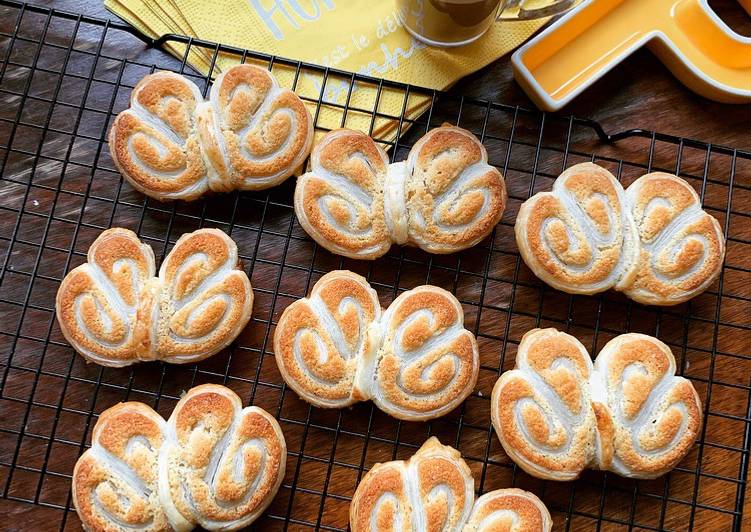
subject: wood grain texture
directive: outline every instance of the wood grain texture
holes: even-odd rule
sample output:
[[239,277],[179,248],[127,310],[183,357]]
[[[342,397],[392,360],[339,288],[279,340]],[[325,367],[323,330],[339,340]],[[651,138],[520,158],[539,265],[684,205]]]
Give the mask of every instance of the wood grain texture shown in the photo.
[[[601,530],[628,530],[630,520],[641,526],[685,530],[692,521],[696,530],[729,530],[739,489],[738,472],[748,454],[740,449],[749,426],[747,409],[751,382],[751,275],[740,269],[751,266],[751,161],[735,160],[733,200],[728,201],[733,158],[690,149],[658,143],[650,154],[648,140],[634,140],[612,147],[598,145],[586,131],[575,131],[571,139],[580,150],[639,163],[622,165],[599,160],[628,184],[647,166],[681,172],[699,190],[705,168],[711,180],[703,191],[705,207],[729,228],[728,255],[722,281],[692,303],[664,311],[632,304],[614,292],[598,298],[572,297],[542,286],[523,265],[518,270],[512,224],[519,205],[531,193],[548,188],[565,162],[559,150],[544,150],[538,160],[530,144],[561,146],[566,130],[548,123],[541,138],[538,121],[519,118],[514,145],[487,141],[491,163],[502,166],[508,157],[509,205],[493,241],[456,256],[432,257],[414,250],[394,250],[374,265],[342,260],[312,246],[288,206],[293,188],[290,182],[266,196],[215,196],[202,203],[173,205],[148,202],[126,185],[119,191],[118,202],[82,198],[90,183],[90,196],[115,199],[120,179],[112,172],[69,164],[64,172],[53,156],[34,161],[22,151],[64,155],[70,146],[70,160],[93,161],[97,143],[59,132],[41,140],[32,128],[15,135],[4,176],[17,182],[0,184],[0,259],[9,253],[9,268],[0,290],[1,301],[29,301],[33,307],[21,319],[18,305],[0,304],[0,370],[13,360],[0,401],[0,460],[5,465],[15,458],[29,470],[15,469],[8,495],[55,505],[67,505],[69,475],[99,412],[121,400],[142,400],[168,416],[182,390],[203,382],[226,382],[244,399],[280,416],[289,451],[285,483],[258,530],[281,530],[287,513],[293,518],[288,530],[309,530],[304,521],[335,529],[346,528],[348,504],[362,470],[378,462],[409,457],[431,433],[462,450],[476,476],[476,488],[482,492],[513,485],[538,493],[550,507],[556,529],[595,530],[602,515]],[[687,377],[692,378],[703,400],[711,393],[705,446],[694,448],[678,469],[665,478],[641,483],[591,471],[576,483],[546,484],[514,470],[494,435],[489,437],[489,395],[500,369],[512,368],[520,335],[534,326],[555,326],[573,333],[594,353],[616,334],[629,330],[655,334],[671,346]],[[287,389],[283,394],[269,339],[282,310],[311,287],[321,272],[344,266],[371,277],[385,307],[398,291],[428,282],[453,290],[464,305],[467,326],[479,333],[482,367],[476,391],[463,408],[432,424],[399,423],[364,403],[344,412],[311,409]],[[254,317],[235,347],[193,367],[147,365],[131,371],[88,366],[67,347],[49,311],[64,268],[76,266],[102,226],[113,224],[137,229],[160,258],[181,233],[195,229],[201,216],[233,234],[257,294]],[[751,150],[751,105],[731,106],[711,102],[689,92],[648,52],[640,50],[563,111],[599,120],[608,131],[639,127]],[[531,103],[513,80],[507,56],[456,84],[450,92],[530,107]],[[59,528],[65,511],[0,499],[5,530],[53,530]],[[165,55],[125,36],[107,43],[107,47],[139,62],[163,64]],[[98,0],[36,0],[30,3],[110,18]],[[751,21],[733,0],[710,2],[738,32],[751,36]],[[8,123],[18,108],[18,99],[0,91],[0,145],[6,145]],[[46,104],[24,102],[23,121],[37,124],[49,114]],[[103,123],[85,113],[76,132],[98,137]],[[22,69],[8,69],[0,87],[15,90],[24,80]],[[51,118],[63,131],[77,116],[63,106]],[[488,130],[508,136],[510,117],[493,116]],[[47,40],[64,42],[71,26],[50,26]],[[39,77],[32,89],[49,96],[56,80]],[[61,97],[75,103],[81,89],[75,85],[61,88]],[[81,529],[74,512],[67,513],[66,529]],[[8,242],[22,206],[17,243]],[[99,35],[80,33],[93,50]],[[751,530],[751,508],[746,507],[743,530]],[[46,216],[55,215],[42,247]],[[4,486],[10,469],[1,465],[0,486]],[[117,95],[118,107],[127,101],[127,90]],[[570,156],[567,165],[586,160],[585,156]],[[10,343],[18,324],[23,339]],[[412,131],[405,140],[412,143],[420,132]],[[685,501],[699,502],[694,512]],[[33,340],[50,337],[51,345]],[[718,312],[722,325],[712,325]],[[35,278],[17,273],[35,271]],[[86,57],[74,59],[86,67]]]

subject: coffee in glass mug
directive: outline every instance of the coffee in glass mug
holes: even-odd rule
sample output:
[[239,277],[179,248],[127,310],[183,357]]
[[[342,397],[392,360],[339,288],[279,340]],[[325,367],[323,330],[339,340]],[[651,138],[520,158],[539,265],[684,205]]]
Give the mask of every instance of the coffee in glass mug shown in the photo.
[[396,0],[397,11],[404,26],[414,37],[429,45],[438,46],[458,46],[471,43],[484,34],[496,20],[525,20],[558,14],[572,7],[580,0]]

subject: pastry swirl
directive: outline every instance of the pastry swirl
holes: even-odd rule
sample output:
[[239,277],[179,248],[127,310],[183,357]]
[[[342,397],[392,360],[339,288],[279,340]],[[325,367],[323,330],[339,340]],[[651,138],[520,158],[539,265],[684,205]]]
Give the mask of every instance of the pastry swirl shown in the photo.
[[364,477],[357,488],[350,506],[350,526],[353,532],[421,532],[425,531],[464,532],[489,532],[499,530],[515,532],[549,532],[552,526],[549,511],[534,494],[517,489],[502,489],[485,494],[474,502],[474,480],[470,469],[457,450],[442,444],[432,436],[410,459],[376,464]]
[[474,482],[471,471],[457,450],[442,444],[433,436],[407,461],[395,461],[377,464],[364,476],[357,488],[350,506],[350,526],[353,532],[377,532],[389,530],[402,532],[431,530],[460,531],[470,515],[474,498]]
[[452,126],[443,126],[432,130],[416,143],[405,162],[389,164],[386,154],[371,138],[362,133],[344,129],[330,132],[316,145],[311,156],[311,170],[299,178],[295,191],[295,210],[301,225],[317,243],[335,253],[356,259],[374,259],[385,254],[393,243],[413,245],[432,253],[452,253],[475,245],[489,234],[500,219],[506,203],[505,181],[499,171],[488,163],[486,150],[476,137],[466,130]]
[[683,179],[664,173],[653,173],[640,177],[625,191],[610,172],[592,163],[582,163],[567,169],[556,180],[551,192],[538,193],[522,204],[515,225],[515,236],[522,258],[537,276],[554,288],[574,294],[594,294],[612,288],[641,303],[659,305],[674,305],[688,300],[705,290],[721,271],[724,255],[724,236],[716,219],[702,210],[698,195]]
[[475,337],[463,327],[463,313],[460,303],[448,292],[435,286],[421,286],[402,294],[382,313],[377,295],[364,278],[349,271],[334,271],[323,276],[314,286],[309,297],[296,301],[283,312],[274,335],[275,357],[284,380],[306,401],[320,407],[341,408],[363,400],[373,400],[380,409],[399,419],[422,420],[441,416],[458,406],[473,389],[479,369],[479,356]]
[[675,375],[675,361],[669,348],[656,338],[641,334],[631,333],[618,336],[606,344],[593,365],[584,347],[573,336],[551,329],[535,329],[524,335],[518,349],[515,369],[502,374],[493,389],[491,408],[493,425],[506,452],[520,467],[533,476],[554,480],[572,480],[588,467],[609,470],[630,478],[655,478],[668,472],[688,453],[701,428],[702,410],[698,395],[689,380]]
[[188,531],[199,525],[208,530],[234,530],[250,524],[263,512],[278,491],[286,466],[286,444],[279,425],[273,417],[258,407],[242,408],[240,399],[229,388],[209,384],[193,388],[180,400],[168,422],[143,403],[134,402],[120,403],[102,413],[94,429],[91,448],[79,458],[73,471],[72,490],[73,503],[85,529],[91,531],[107,530]]
[[115,405],[101,414],[93,431],[91,448],[78,459],[74,469],[72,483],[72,501],[86,531],[113,530],[167,531],[171,529],[158,497],[158,454],[164,439],[165,421],[145,403],[128,402]]
[[485,494],[476,500],[469,518],[462,532],[550,532],[552,528],[552,521],[549,511],[539,498],[530,492],[514,488],[506,488],[493,491]]
[[114,163],[126,179],[138,190],[151,197],[161,200],[194,200],[208,191],[253,190],[269,188],[285,180],[301,165],[309,153],[313,137],[312,119],[301,99],[291,91],[280,87],[271,73],[260,67],[243,64],[230,68],[218,77],[212,87],[208,101],[204,100],[198,87],[184,76],[170,72],[158,72],[147,76],[138,83],[131,93],[130,107],[117,116],[110,131],[109,144]]
[[714,217],[702,210],[699,196],[689,184],[676,176],[656,171],[641,177],[626,189],[626,197],[638,230],[640,243],[640,254],[635,273],[635,279],[624,291],[627,296],[643,304],[667,305],[680,303],[694,297],[708,288],[722,269],[725,251],[725,238],[719,223]]
[[252,311],[253,291],[247,276],[240,268],[236,244],[223,232],[215,229],[203,229],[181,236],[163,263],[156,278],[153,251],[130,230],[115,228],[104,231],[89,248],[87,262],[68,273],[59,287],[56,298],[57,319],[65,338],[87,360],[106,366],[121,367],[140,361],[157,359],[175,363],[187,363],[201,360],[216,353],[231,343],[248,322]]
[[605,345],[595,361],[595,369],[606,393],[604,402],[611,416],[613,435],[613,458],[610,469],[623,476],[639,478],[651,478],[659,476],[671,469],[688,453],[695,441],[701,427],[702,414],[701,401],[693,385],[684,378],[675,376],[676,368],[675,358],[667,345],[652,337],[643,334],[631,333],[616,337]]
[[177,530],[188,530],[198,525],[208,530],[235,530],[249,525],[267,508],[278,490],[284,476],[286,461],[286,442],[277,421],[263,409],[254,406],[243,408],[239,397],[229,389],[219,385],[204,385],[192,389],[180,400],[167,423],[165,441],[160,450],[159,467],[159,499],[172,526]]

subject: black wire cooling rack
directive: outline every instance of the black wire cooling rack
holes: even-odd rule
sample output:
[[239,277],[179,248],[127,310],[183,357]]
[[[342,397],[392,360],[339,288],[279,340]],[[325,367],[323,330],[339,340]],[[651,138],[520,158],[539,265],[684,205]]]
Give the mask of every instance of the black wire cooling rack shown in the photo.
[[[88,444],[98,413],[122,400],[142,400],[167,416],[183,391],[200,382],[225,383],[247,402],[261,406],[278,417],[289,445],[287,474],[279,494],[256,528],[346,530],[349,501],[360,478],[374,463],[410,456],[430,434],[460,449],[473,471],[479,493],[514,485],[542,496],[560,530],[741,530],[751,430],[751,153],[637,129],[609,136],[594,122],[431,91],[178,36],[163,37],[157,44],[186,44],[182,62],[154,49],[146,62],[128,58],[144,47],[129,27],[97,19],[0,0],[0,329],[0,491],[11,516],[24,511],[22,521],[4,521],[4,527],[80,528],[69,491],[72,466]],[[395,159],[403,158],[415,138],[446,120],[475,132],[488,148],[491,163],[503,169],[510,195],[508,208],[493,235],[474,248],[452,256],[432,256],[417,250],[397,247],[374,263],[345,260],[315,246],[296,221],[292,205],[293,180],[268,192],[218,195],[191,204],[151,202],[121,181],[105,145],[109,121],[126,106],[131,88],[141,77],[159,67],[185,73],[205,89],[209,78],[192,72],[186,60],[196,50],[215,61],[226,56],[292,69],[294,86],[305,72],[344,82],[378,91],[373,109],[339,105],[344,126],[356,112],[372,116],[371,133],[379,120],[391,121],[401,134],[394,139],[377,138]],[[554,326],[577,335],[594,354],[613,336],[631,330],[659,336],[673,348],[681,373],[692,380],[704,402],[704,427],[696,446],[674,471],[659,480],[635,481],[599,472],[587,472],[577,482],[555,483],[535,480],[513,466],[491,430],[488,397],[500,372],[511,367],[521,335],[535,326]],[[334,268],[348,268],[366,275],[386,304],[399,292],[427,282],[453,290],[464,306],[467,326],[478,336],[482,364],[477,389],[464,405],[446,417],[426,424],[397,422],[366,403],[342,412],[311,408],[285,387],[274,362],[270,339],[281,310],[304,294],[321,275]],[[545,287],[521,262],[513,240],[513,221],[521,201],[548,187],[564,167],[589,159],[609,168],[626,184],[647,171],[662,169],[682,175],[700,192],[705,208],[719,219],[729,241],[722,276],[706,293],[679,307],[660,309],[633,304],[615,292],[593,297],[570,296]],[[64,341],[54,318],[54,295],[63,274],[84,260],[87,247],[103,229],[113,226],[131,227],[163,258],[180,234],[203,226],[220,227],[235,239],[257,295],[252,322],[231,348],[197,365],[175,366],[153,363],[117,370],[85,364]],[[377,101],[385,90],[405,93],[402,114],[380,113]],[[416,120],[406,115],[408,98],[426,98],[430,107]],[[308,99],[318,120],[321,97]]]

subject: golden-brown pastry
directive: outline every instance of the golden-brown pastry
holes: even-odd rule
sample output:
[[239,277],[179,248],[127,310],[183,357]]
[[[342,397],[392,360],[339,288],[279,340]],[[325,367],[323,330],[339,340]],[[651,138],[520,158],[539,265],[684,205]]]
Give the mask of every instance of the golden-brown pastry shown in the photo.
[[550,515],[546,507],[534,494],[518,489],[502,489],[485,494],[474,502],[474,481],[471,471],[456,449],[442,444],[432,436],[410,459],[376,464],[365,476],[357,487],[350,506],[350,527],[353,532],[370,531],[417,532],[432,531],[455,532],[492,532],[499,531],[522,532],[549,532],[552,525]]
[[442,416],[458,406],[475,386],[479,369],[479,354],[474,336],[463,327],[463,308],[452,294],[436,286],[423,286],[401,293],[383,313],[377,295],[364,278],[349,271],[333,271],[323,276],[314,286],[309,297],[296,301],[283,312],[274,335],[275,357],[284,381],[305,400],[319,407],[341,408],[363,400],[373,400],[380,409],[397,418],[409,420],[424,420]]
[[599,465],[601,461],[596,443],[597,419],[593,408],[589,384],[593,371],[591,359],[583,345],[574,337],[554,329],[534,329],[524,335],[518,349],[515,369],[503,373],[494,387],[491,402],[491,413],[494,427],[507,454],[526,471],[534,476],[556,480],[570,480],[575,478],[590,464]]
[[683,180],[670,174],[652,173],[639,178],[625,191],[610,172],[592,163],[582,163],[567,169],[556,179],[551,192],[538,193],[522,204],[515,225],[516,240],[523,260],[538,277],[554,288],[574,294],[592,294],[613,288],[641,303],[659,305],[674,305],[688,300],[705,290],[720,273],[724,256],[724,238],[718,222],[703,210],[696,192]]
[[[671,470],[689,451],[694,444],[702,425],[702,404],[694,386],[685,378],[676,376],[676,361],[669,347],[654,337],[636,333],[630,333],[618,336],[606,344],[597,357],[594,366],[598,381],[599,393],[593,394],[596,400],[605,406],[611,417],[613,458],[609,468],[622,476],[637,478],[655,478]],[[603,389],[606,397],[601,396]]]
[[142,243],[131,230],[114,228],[103,232],[89,248],[87,262],[68,273],[61,283],[56,296],[56,313],[59,325],[66,339],[88,361],[107,366],[120,367],[147,360],[162,360],[175,363],[195,362],[217,353],[233,341],[248,322],[252,311],[253,293],[248,277],[240,267],[236,243],[222,231],[215,229],[202,229],[181,236],[155,276],[154,256],[150,247]]
[[109,134],[109,146],[114,163],[126,179],[139,191],[158,200],[194,200],[208,191],[252,190],[269,188],[285,180],[301,165],[309,153],[313,138],[312,119],[303,102],[294,92],[280,87],[273,75],[264,68],[245,64],[232,67],[220,75],[213,84],[208,102],[204,100],[197,86],[185,77],[171,72],[158,72],[147,76],[138,83],[131,93],[131,106],[116,117]]
[[286,443],[280,427],[275,419],[263,409],[254,406],[243,408],[240,398],[227,387],[208,384],[191,389],[178,403],[168,421],[164,441],[159,454],[159,500],[172,526],[177,530],[188,530],[198,525],[208,530],[234,530],[248,526],[266,509],[275,496],[284,477],[286,462]]
[[626,191],[626,197],[637,228],[640,242],[640,254],[633,281],[624,291],[627,296],[640,303],[658,305],[670,305],[687,301],[705,290],[717,277],[722,269],[725,251],[725,238],[719,223],[715,218],[701,209],[701,201],[695,190],[685,180],[670,174],[655,172],[643,176],[630,185]]
[[485,494],[476,500],[469,518],[463,529],[463,532],[550,532],[552,528],[552,521],[549,511],[542,501],[532,493],[517,488],[509,488],[496,490]]
[[123,532],[128,530],[167,531],[171,528],[159,501],[158,488],[158,464],[159,450],[163,443],[166,424],[159,414],[143,403],[126,401],[104,411],[99,417],[92,434],[92,446],[78,460],[73,471],[72,484],[72,500],[85,531],[112,531]]
[[138,402],[121,403],[102,413],[94,429],[91,448],[80,457],[74,469],[72,483],[73,503],[85,529],[89,531],[124,531],[137,529],[147,531],[190,530],[198,525],[210,530],[234,530],[250,524],[264,511],[277,492],[285,471],[286,459],[286,443],[277,421],[262,409],[255,407],[242,408],[240,399],[228,388],[211,384],[194,387],[180,400],[168,422],[146,405]]
[[494,388],[491,401],[491,411],[494,428],[507,454],[523,469],[533,476],[554,480],[572,480],[588,467],[610,470],[630,478],[655,478],[668,472],[688,453],[700,430],[703,410],[698,396],[690,381],[675,375],[675,361],[669,347],[654,337],[633,333],[618,336],[605,345],[593,366],[585,347],[573,337],[553,329],[534,329],[524,335],[518,349],[515,369],[502,374]]
[[457,450],[441,444],[435,437],[431,437],[408,461],[395,461],[377,464],[364,476],[357,488],[350,505],[350,525],[352,532],[379,532],[383,531],[416,532],[441,530],[447,532],[459,532],[471,513],[474,497],[474,482],[471,471]]
[[351,258],[374,259],[385,254],[393,243],[414,245],[432,253],[452,253],[475,245],[488,235],[500,220],[506,201],[505,181],[499,171],[487,163],[487,154],[483,144],[471,133],[455,126],[443,126],[432,130],[415,144],[406,161],[389,165],[385,152],[369,137],[362,133],[344,129],[332,131],[322,138],[311,154],[311,170],[298,179],[295,192],[295,211],[302,226],[313,239],[328,250]]

